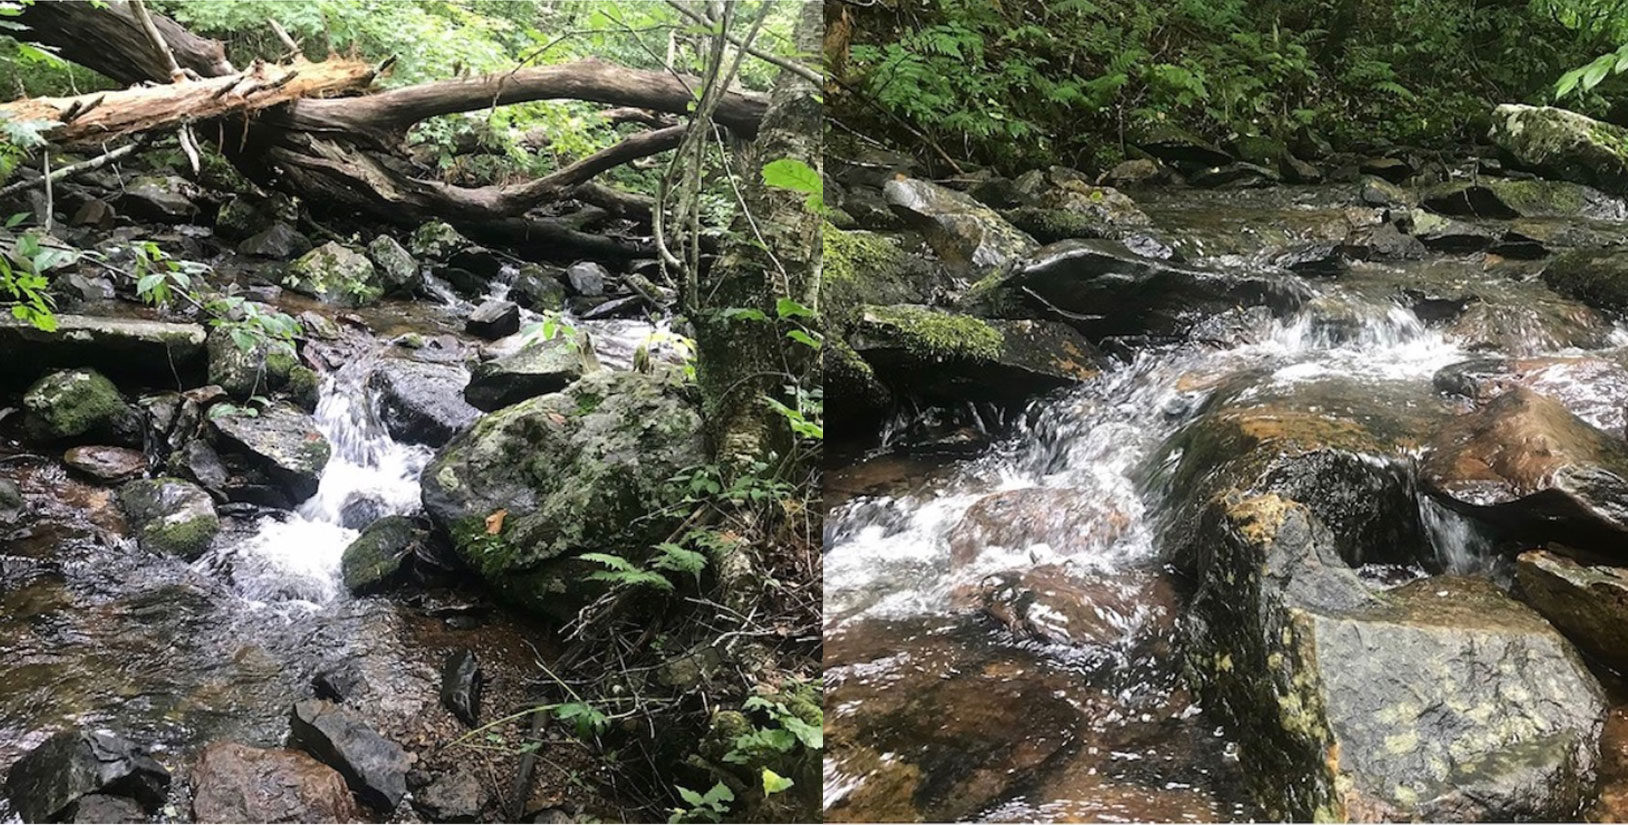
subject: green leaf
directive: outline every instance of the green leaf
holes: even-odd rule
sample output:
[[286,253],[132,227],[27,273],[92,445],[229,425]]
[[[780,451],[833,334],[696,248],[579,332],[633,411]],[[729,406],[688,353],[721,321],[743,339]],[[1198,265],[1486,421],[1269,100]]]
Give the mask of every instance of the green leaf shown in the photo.
[[727,320],[765,321],[768,317],[761,311],[753,308],[735,307],[723,310],[722,317]]
[[699,807],[704,805],[702,795],[690,789],[680,786],[674,786],[684,802],[693,807]]
[[816,317],[814,311],[792,299],[782,297],[777,300],[776,309],[778,316],[782,319],[801,317],[808,318]]
[[765,165],[762,170],[763,182],[770,187],[786,189],[806,194],[816,194],[823,195],[823,182],[819,174],[807,164],[794,158],[784,158]]
[[782,792],[793,786],[793,781],[780,776],[766,766],[762,770],[762,782],[765,795],[771,795]]
[[785,336],[789,338],[813,349],[817,350],[822,347],[822,343],[806,332],[802,330],[791,330]]

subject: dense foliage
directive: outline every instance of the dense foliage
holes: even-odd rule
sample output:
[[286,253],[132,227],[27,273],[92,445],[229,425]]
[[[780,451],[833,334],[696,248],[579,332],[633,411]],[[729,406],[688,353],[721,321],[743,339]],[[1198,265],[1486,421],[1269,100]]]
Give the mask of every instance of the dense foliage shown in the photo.
[[[1259,134],[1291,141],[1305,128],[1343,149],[1396,143],[1430,145],[1465,141],[1481,133],[1493,103],[1547,100],[1558,76],[1628,41],[1628,4],[1618,0],[1513,0],[1473,3],[1451,0],[1154,0],[893,0],[876,4],[837,4],[827,19],[852,23],[850,43],[828,41],[828,63],[848,91],[832,98],[836,118],[863,132],[900,131],[898,117],[953,154],[1012,167],[1060,161],[1090,168],[1118,159],[1140,133],[1167,123],[1214,139]],[[1573,105],[1605,112],[1612,85]]]

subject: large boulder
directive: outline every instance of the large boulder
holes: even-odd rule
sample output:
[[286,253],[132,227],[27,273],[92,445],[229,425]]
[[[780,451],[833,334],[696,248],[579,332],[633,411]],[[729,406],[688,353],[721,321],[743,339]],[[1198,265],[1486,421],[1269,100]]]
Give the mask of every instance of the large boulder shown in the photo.
[[1266,305],[1283,312],[1298,306],[1310,295],[1306,287],[1296,279],[1248,272],[1201,269],[1138,255],[1119,242],[1101,239],[1064,241],[1044,247],[1017,264],[1012,272],[997,282],[988,280],[968,295],[974,301],[993,299],[998,314],[1005,314],[1014,305],[1039,305],[1067,312],[1074,325],[1090,336],[1146,333],[1164,335],[1184,333],[1201,318],[1241,305]]
[[822,312],[834,329],[844,331],[853,324],[863,305],[930,304],[936,293],[948,290],[941,269],[921,256],[910,254],[899,236],[866,231],[843,231],[826,222],[823,227],[824,256],[823,261]]
[[1561,541],[1589,551],[1607,552],[1620,546],[1628,531],[1628,444],[1588,424],[1566,409],[1562,402],[1518,386],[1481,407],[1445,423],[1429,442],[1419,473],[1423,487],[1453,508],[1543,541]]
[[288,260],[304,254],[312,249],[313,244],[308,238],[286,223],[278,221],[239,243],[237,250],[242,255],[279,261]]
[[325,700],[311,699],[295,703],[290,716],[291,739],[321,761],[337,770],[362,802],[379,813],[392,812],[406,793],[406,775],[409,768],[408,754],[399,745],[386,739],[347,711]]
[[183,382],[204,375],[204,326],[197,324],[169,324],[159,321],[141,321],[113,317],[57,316],[57,331],[46,332],[6,314],[0,320],[0,351],[29,354],[25,364],[16,358],[7,358],[14,363],[0,364],[0,373],[33,373],[52,368],[91,368],[118,378],[148,379],[172,385],[178,372]]
[[1489,138],[1518,166],[1545,176],[1592,186],[1610,194],[1628,194],[1628,129],[1594,120],[1583,115],[1559,108],[1504,104],[1495,109]]
[[302,501],[316,492],[322,471],[331,456],[331,446],[316,427],[312,417],[287,404],[278,403],[266,407],[251,415],[240,409],[211,408],[210,421],[220,438],[219,444],[226,450],[238,452],[265,471],[297,501]]
[[476,307],[467,317],[465,323],[465,333],[489,340],[495,340],[515,334],[520,329],[520,314],[518,305],[513,302],[505,300],[488,300]]
[[1577,249],[1558,255],[1550,261],[1543,273],[1543,281],[1555,291],[1594,307],[1621,312],[1628,309],[1628,249],[1617,247],[1605,249]]
[[1039,244],[992,209],[964,194],[919,179],[897,179],[886,182],[883,193],[892,209],[914,227],[922,231],[941,259],[952,266],[967,271],[983,271],[1002,267],[1035,249]]
[[39,380],[24,394],[23,405],[29,414],[30,430],[43,440],[63,440],[89,436],[110,435],[119,429],[131,410],[115,385],[94,369],[76,369],[51,374]]
[[341,775],[332,768],[296,750],[258,748],[226,741],[208,744],[193,765],[191,776],[193,820],[202,823],[289,823],[358,821],[362,815]]
[[1234,158],[1209,141],[1167,122],[1150,122],[1144,126],[1143,133],[1134,140],[1135,145],[1151,156],[1167,162],[1184,166],[1206,167],[1223,165],[1232,162]]
[[75,804],[88,795],[105,794],[134,798],[150,813],[165,802],[170,782],[169,772],[130,742],[112,734],[69,730],[57,733],[19,759],[8,771],[4,792],[23,822],[55,822],[73,816]]
[[598,590],[585,576],[593,567],[573,557],[593,551],[635,555],[665,536],[675,524],[661,509],[673,492],[668,480],[678,471],[704,461],[703,426],[697,410],[670,375],[598,371],[556,393],[540,396],[494,412],[443,447],[421,476],[425,509],[450,535],[458,553],[502,592],[525,605],[557,615],[571,615]]
[[1211,500],[1200,523],[1201,556],[1192,572],[1199,583],[1184,626],[1186,668],[1206,708],[1229,727],[1263,813],[1272,819],[1311,820],[1541,821],[1574,819],[1591,795],[1604,708],[1602,690],[1563,637],[1538,615],[1485,580],[1443,576],[1419,580],[1390,591],[1373,591],[1343,562],[1330,529],[1300,503],[1274,495],[1233,494]]
[[463,396],[472,407],[491,412],[537,396],[559,391],[601,366],[592,348],[586,345],[586,339],[569,335],[549,339],[535,338],[527,340],[516,352],[476,365],[463,392]]
[[139,544],[151,552],[170,554],[189,560],[196,559],[207,550],[221,526],[210,495],[194,484],[176,478],[159,478],[130,481],[119,489],[119,502],[131,524],[135,526]]
[[1074,329],[1055,321],[989,320],[911,305],[865,308],[850,343],[883,383],[935,403],[1014,400],[1089,379],[1099,374],[1100,353]]
[[462,366],[392,358],[381,360],[368,379],[368,386],[375,392],[382,421],[392,437],[400,441],[438,447],[469,427],[480,417],[480,411],[464,400],[465,387],[470,383],[470,375]]
[[334,241],[330,241],[306,253],[290,264],[283,278],[283,286],[298,292],[324,301],[348,305],[363,305],[375,302],[384,292],[384,287],[373,263],[363,254]]
[[351,593],[360,595],[376,592],[400,580],[404,576],[404,564],[427,539],[427,534],[410,518],[398,515],[389,515],[374,521],[347,547],[342,556],[341,565],[342,580]]
[[1480,177],[1473,180],[1450,181],[1429,188],[1420,193],[1420,206],[1443,215],[1500,219],[1544,217],[1582,218],[1621,222],[1628,214],[1623,201],[1586,186],[1561,181],[1529,180]]
[[367,255],[375,266],[385,295],[410,295],[422,284],[422,274],[418,263],[400,243],[388,235],[379,235],[367,246]]
[[1584,565],[1563,555],[1545,550],[1533,550],[1521,554],[1517,559],[1515,573],[1520,596],[1584,651],[1619,672],[1628,672],[1628,568]]
[[199,209],[190,196],[197,188],[179,176],[151,176],[138,177],[126,184],[117,204],[121,213],[143,220],[166,221],[176,222],[188,220],[197,215]]
[[1032,170],[1018,179],[1016,186],[1024,201],[1021,205],[1002,211],[1003,215],[1017,227],[1042,242],[1051,242],[1072,238],[1103,238],[1122,239],[1128,235],[1149,232],[1152,222],[1131,198],[1110,187],[1093,185],[1080,173],[1061,167],[1052,167],[1047,170]]

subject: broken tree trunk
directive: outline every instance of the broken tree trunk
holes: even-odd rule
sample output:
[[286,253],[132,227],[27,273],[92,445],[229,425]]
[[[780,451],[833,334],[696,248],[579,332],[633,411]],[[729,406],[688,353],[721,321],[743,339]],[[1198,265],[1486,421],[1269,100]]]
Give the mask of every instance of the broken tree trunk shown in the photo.
[[[253,181],[301,196],[315,206],[407,225],[439,218],[467,226],[489,221],[504,221],[507,235],[532,236],[531,229],[513,224],[529,208],[568,196],[602,169],[670,148],[665,128],[632,138],[538,182],[510,187],[456,187],[428,178],[408,161],[401,145],[410,126],[432,117],[527,101],[574,99],[683,115],[694,98],[691,91],[700,81],[589,60],[553,66],[525,68],[481,77],[432,82],[368,95],[332,99],[304,98],[261,110],[245,125],[237,118],[220,119],[219,141],[226,156]],[[61,56],[125,84],[169,82],[167,63],[152,47],[127,4],[118,2],[100,6],[80,0],[27,5],[19,20],[30,28],[18,38],[56,47]],[[165,17],[153,17],[180,67],[208,78],[234,73],[218,43],[196,36]],[[769,102],[763,95],[729,92],[719,106],[714,120],[740,135],[753,136]],[[535,233],[553,235],[560,227],[539,223]]]
[[318,63],[299,61],[291,66],[252,65],[248,70],[214,78],[160,85],[140,85],[122,90],[58,98],[38,97],[0,105],[0,117],[16,121],[45,121],[51,124],[42,133],[53,143],[69,145],[87,142],[101,142],[141,132],[233,115],[243,115],[303,98],[327,96],[365,90],[375,76],[372,66],[355,61],[336,59]]

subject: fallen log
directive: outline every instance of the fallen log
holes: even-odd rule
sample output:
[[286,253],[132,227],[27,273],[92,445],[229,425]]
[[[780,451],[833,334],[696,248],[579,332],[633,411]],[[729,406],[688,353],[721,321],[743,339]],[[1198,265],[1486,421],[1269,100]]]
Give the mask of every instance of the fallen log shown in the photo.
[[317,63],[298,60],[289,66],[257,64],[225,76],[157,85],[139,85],[127,89],[69,97],[38,97],[0,104],[0,118],[18,121],[44,121],[50,124],[41,133],[53,143],[64,145],[101,142],[128,135],[233,115],[244,115],[309,97],[320,97],[365,91],[373,79],[373,66],[353,60],[333,59]]

